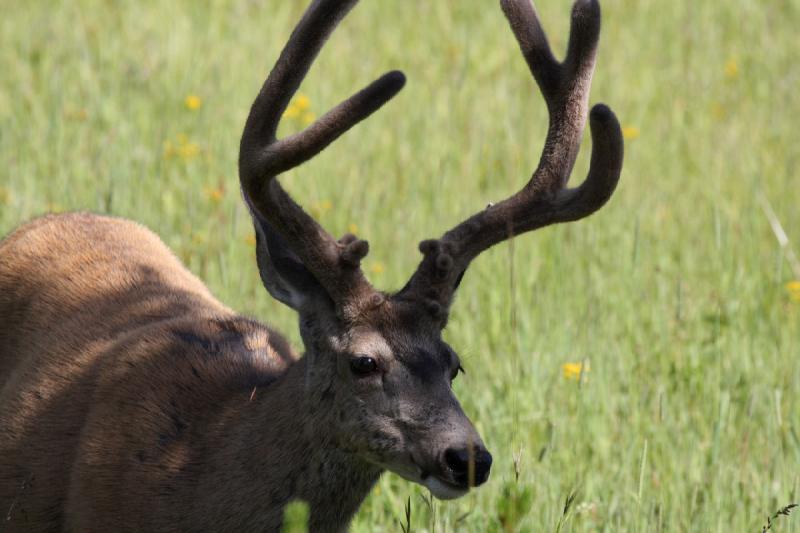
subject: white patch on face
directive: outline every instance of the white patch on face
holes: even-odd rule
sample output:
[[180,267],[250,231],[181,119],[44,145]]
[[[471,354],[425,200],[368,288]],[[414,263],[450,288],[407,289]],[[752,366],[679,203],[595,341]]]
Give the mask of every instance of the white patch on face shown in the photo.
[[392,351],[384,337],[375,331],[369,330],[362,330],[355,332],[353,341],[348,350],[354,354],[361,354],[374,357],[391,357]]
[[433,476],[429,476],[420,483],[431,491],[434,497],[441,500],[452,500],[464,496],[468,491],[468,489],[461,489],[446,483]]

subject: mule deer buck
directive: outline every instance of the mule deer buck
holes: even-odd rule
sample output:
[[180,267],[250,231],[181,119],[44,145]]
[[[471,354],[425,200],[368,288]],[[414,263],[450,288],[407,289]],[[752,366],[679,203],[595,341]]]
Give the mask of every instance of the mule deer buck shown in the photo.
[[618,122],[609,108],[598,104],[590,112],[593,149],[588,177],[578,188],[565,188],[582,139],[600,24],[597,0],[576,0],[565,62],[555,61],[530,0],[501,0],[501,5],[549,109],[550,124],[539,167],[520,192],[473,215],[436,239],[421,242],[422,261],[406,285],[395,294],[376,291],[358,267],[369,246],[351,234],[336,241],[287,194],[275,177],[309,159],[393,97],[406,82],[401,72],[390,72],[337,106],[300,133],[277,140],[278,122],[326,39],[357,0],[314,0],[298,24],[252,106],[241,140],[239,167],[242,190],[255,226],[257,264],[269,294],[297,311],[305,353],[298,357],[278,333],[223,306],[173,255],[153,233],[131,221],[83,213],[45,216],[18,228],[0,246],[0,530],[274,531],[280,528],[284,506],[295,499],[309,503],[311,531],[342,531],[385,469],[428,488],[437,498],[455,498],[487,480],[493,459],[452,393],[451,384],[460,368],[458,355],[440,338],[456,290],[469,263],[484,250],[511,237],[546,225],[580,219],[600,208],[613,193],[621,171],[623,144]]

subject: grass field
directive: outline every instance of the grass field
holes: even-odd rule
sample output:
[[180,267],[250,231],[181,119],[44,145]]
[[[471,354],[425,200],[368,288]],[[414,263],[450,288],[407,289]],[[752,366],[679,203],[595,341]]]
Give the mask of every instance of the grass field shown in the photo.
[[[602,212],[578,223],[545,229],[492,249],[473,264],[462,285],[445,338],[461,353],[467,373],[456,381],[457,394],[496,458],[490,482],[457,502],[429,502],[426,491],[387,473],[352,524],[354,531],[400,530],[409,498],[413,531],[761,531],[769,515],[800,498],[800,282],[788,255],[800,252],[800,143],[797,135],[800,4],[797,0],[711,2],[638,0],[604,0],[604,28],[591,101],[609,103],[626,129],[626,160],[618,192]],[[133,218],[155,230],[224,303],[282,329],[299,346],[294,313],[267,296],[256,272],[249,218],[239,196],[236,169],[239,136],[252,100],[306,1],[5,1],[0,19],[0,235],[44,212],[83,209]],[[372,245],[365,269],[376,286],[398,289],[418,263],[417,241],[436,236],[468,214],[521,188],[535,166],[546,130],[546,110],[495,0],[363,0],[334,36],[301,89],[308,105],[284,121],[283,131],[293,131],[387,69],[404,69],[410,81],[401,95],[314,160],[281,180],[334,235],[356,228]],[[569,23],[568,1],[539,0],[536,5],[556,50],[563,51]],[[772,531],[800,531],[800,510],[774,520]],[[789,245],[781,248],[766,213],[770,208],[788,233]],[[587,172],[588,137],[573,182]]]

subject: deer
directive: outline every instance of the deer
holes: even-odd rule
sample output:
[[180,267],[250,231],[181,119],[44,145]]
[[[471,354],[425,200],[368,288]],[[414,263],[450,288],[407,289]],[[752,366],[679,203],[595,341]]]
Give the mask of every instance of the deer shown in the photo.
[[[83,212],[45,215],[19,227],[0,243],[0,528],[5,531],[278,531],[287,505],[300,500],[308,505],[310,531],[344,531],[381,474],[388,470],[427,488],[436,499],[458,498],[488,480],[493,458],[453,393],[452,382],[462,369],[458,354],[442,338],[454,296],[470,263],[482,252],[499,243],[544,226],[583,219],[605,205],[617,187],[624,155],[619,121],[608,107],[598,103],[589,112],[588,99],[600,30],[598,0],[575,0],[565,60],[555,60],[531,0],[499,0],[549,112],[549,127],[538,166],[527,183],[512,196],[482,208],[435,239],[420,242],[421,262],[400,291],[382,292],[371,286],[360,266],[369,244],[350,233],[336,240],[283,189],[277,177],[308,160],[392,99],[406,83],[402,72],[391,71],[349,97],[299,133],[277,139],[279,121],[325,42],[358,0],[313,0],[291,35],[253,103],[242,134],[238,162],[241,190],[254,224],[256,262],[266,292],[296,312],[304,351],[298,354],[278,332],[221,304],[154,233],[133,221]],[[577,188],[567,187],[588,115],[593,148],[587,177]]]

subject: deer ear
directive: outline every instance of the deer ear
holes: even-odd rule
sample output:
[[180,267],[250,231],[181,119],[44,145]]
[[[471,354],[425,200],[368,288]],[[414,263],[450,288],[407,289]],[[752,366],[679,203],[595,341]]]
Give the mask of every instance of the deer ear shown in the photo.
[[264,219],[255,212],[251,210],[256,236],[256,255],[260,276],[266,289],[273,297],[297,311],[309,300],[321,297],[328,298],[328,294],[312,274],[303,264],[299,258],[290,248],[287,241]]

